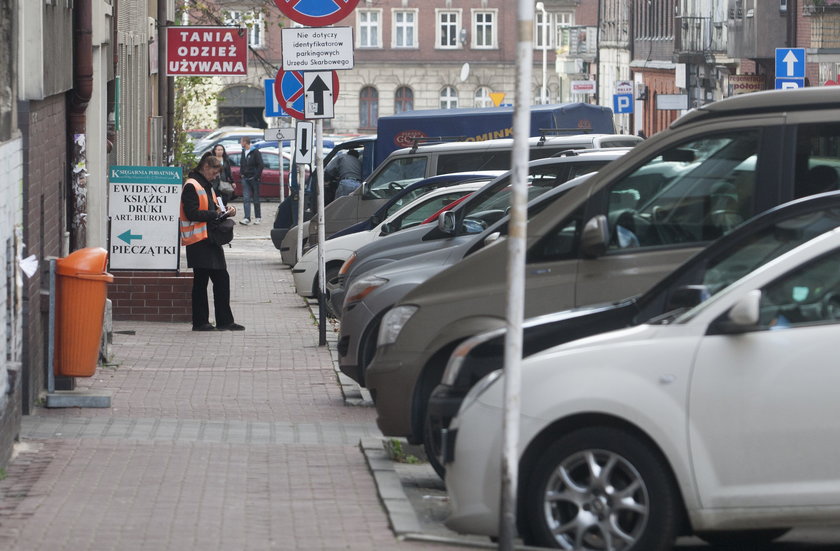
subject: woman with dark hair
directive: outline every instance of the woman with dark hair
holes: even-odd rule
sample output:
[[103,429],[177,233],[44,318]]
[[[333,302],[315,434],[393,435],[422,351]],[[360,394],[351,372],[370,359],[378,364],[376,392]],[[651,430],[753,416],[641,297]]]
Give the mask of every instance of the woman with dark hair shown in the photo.
[[212,149],[212,154],[222,161],[222,169],[218,177],[212,182],[214,189],[222,198],[226,205],[232,199],[234,194],[233,181],[231,170],[231,162],[223,145],[217,144]]
[[[235,216],[237,210],[232,206],[227,206],[224,211],[217,203],[211,182],[218,177],[222,169],[222,161],[212,153],[204,155],[195,169],[190,172],[183,188],[181,197],[180,228],[181,243],[186,246],[187,265],[193,269],[194,274],[192,292],[192,331],[203,331],[224,330],[239,331],[244,330],[243,326],[235,323],[230,306],[230,278],[227,271],[223,248],[209,240],[208,224],[225,217]],[[210,323],[207,289],[209,280],[213,282],[214,307],[216,320],[216,327]]]

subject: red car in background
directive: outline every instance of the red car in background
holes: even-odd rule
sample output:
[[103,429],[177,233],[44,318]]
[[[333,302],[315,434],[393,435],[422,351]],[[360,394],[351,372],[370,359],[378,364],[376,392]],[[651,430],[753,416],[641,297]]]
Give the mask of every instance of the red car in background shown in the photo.
[[[280,197],[280,181],[281,175],[285,191],[284,198],[289,196],[289,173],[292,162],[291,155],[287,152],[282,152],[276,147],[258,147],[258,143],[251,146],[256,147],[262,156],[265,167],[262,174],[260,186],[260,199]],[[231,163],[231,171],[234,182],[234,195],[236,199],[243,196],[240,173],[241,146],[237,145],[225,147]],[[310,171],[307,169],[307,176]]]

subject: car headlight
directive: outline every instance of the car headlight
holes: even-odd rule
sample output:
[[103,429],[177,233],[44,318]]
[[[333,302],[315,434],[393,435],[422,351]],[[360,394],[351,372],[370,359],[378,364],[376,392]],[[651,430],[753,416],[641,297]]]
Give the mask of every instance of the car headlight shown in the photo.
[[342,265],[338,273],[339,276],[343,276],[347,275],[347,274],[357,258],[356,252],[353,252],[348,258]]
[[499,369],[490,373],[482,379],[468,391],[460,407],[459,412],[463,411],[469,407],[503,375],[503,370]]
[[466,358],[474,348],[505,333],[506,328],[502,328],[495,330],[486,332],[470,338],[464,341],[456,347],[449,359],[442,378],[442,384],[452,387],[454,386]]
[[377,343],[380,346],[390,344],[396,341],[399,334],[406,323],[419,308],[412,305],[403,305],[391,309],[383,316],[379,331]]
[[367,276],[359,279],[352,284],[347,291],[344,302],[345,307],[350,304],[361,301],[372,292],[383,285],[388,282],[388,279],[376,276]]

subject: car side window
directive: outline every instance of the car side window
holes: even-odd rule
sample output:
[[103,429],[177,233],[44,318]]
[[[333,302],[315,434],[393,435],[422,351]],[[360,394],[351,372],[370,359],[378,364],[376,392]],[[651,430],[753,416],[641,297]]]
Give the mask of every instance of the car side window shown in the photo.
[[442,208],[469,193],[466,191],[459,191],[440,195],[424,201],[401,216],[391,224],[392,230],[403,229],[417,225]]
[[759,130],[746,130],[707,136],[680,144],[651,159],[629,175],[613,184],[608,191],[608,219],[611,232],[610,250],[664,246],[711,241],[730,231],[754,214],[755,176],[760,138]]
[[840,263],[840,250],[836,250],[799,268],[768,285],[763,289],[760,304],[761,313],[759,326],[768,329],[779,329],[829,323],[840,323],[840,272],[837,268]]
[[475,152],[461,152],[446,154],[439,154],[437,162],[437,174],[447,174],[456,172],[486,170],[509,170],[510,166],[511,152],[507,150],[500,149],[494,150]]
[[366,185],[366,195],[375,198],[389,198],[411,184],[425,177],[428,159],[426,155],[414,157],[402,157],[392,160],[370,181]]
[[279,158],[277,154],[271,153],[263,153],[262,157],[263,157],[264,164],[266,169],[275,170],[279,170]]
[[834,123],[827,124],[802,124],[797,129],[794,194],[797,198],[819,193],[840,189],[840,124]]
[[583,218],[583,210],[579,208],[572,216],[549,232],[534,246],[529,249],[527,255],[527,262],[532,263],[558,261],[577,257],[577,246],[579,239],[579,234]]

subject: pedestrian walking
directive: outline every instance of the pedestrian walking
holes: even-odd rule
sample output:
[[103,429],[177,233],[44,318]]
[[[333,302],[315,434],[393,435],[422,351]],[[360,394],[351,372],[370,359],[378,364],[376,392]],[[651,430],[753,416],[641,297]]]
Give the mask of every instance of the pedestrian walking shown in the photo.
[[338,181],[334,197],[336,198],[350,194],[361,185],[362,170],[362,166],[358,150],[354,149],[350,149],[344,154],[335,156],[328,164],[324,172],[326,180],[333,181]]
[[[187,266],[193,269],[194,274],[192,292],[192,331],[204,331],[223,330],[240,331],[246,329],[242,325],[235,323],[230,306],[230,280],[222,246],[212,242],[209,238],[209,223],[237,214],[234,206],[228,206],[224,211],[218,206],[211,182],[217,177],[222,169],[222,161],[214,155],[204,155],[195,170],[190,172],[183,188],[181,197],[180,226],[181,243],[186,246]],[[216,327],[209,322],[209,307],[207,291],[209,281],[213,282],[213,292]]]
[[233,181],[231,169],[231,162],[223,145],[217,143],[212,150],[212,154],[219,158],[222,162],[222,168],[219,176],[212,183],[217,194],[221,196],[225,204],[231,201],[234,194]]
[[252,221],[250,216],[252,203],[253,203],[254,215],[253,224],[261,224],[261,211],[259,190],[260,180],[264,167],[264,163],[260,152],[251,148],[251,139],[248,137],[242,137],[240,141],[242,148],[240,167],[241,182],[243,190],[244,216],[240,223],[248,226]]

